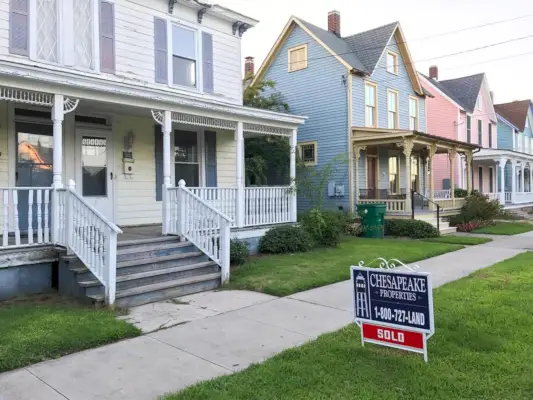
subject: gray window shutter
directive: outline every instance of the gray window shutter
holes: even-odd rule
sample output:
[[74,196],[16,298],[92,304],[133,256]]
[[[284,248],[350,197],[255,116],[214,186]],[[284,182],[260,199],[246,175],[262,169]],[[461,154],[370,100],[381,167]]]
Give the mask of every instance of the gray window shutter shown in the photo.
[[214,93],[213,74],[213,42],[212,35],[204,32],[202,34],[202,44],[203,66],[203,88],[204,92],[210,93]]
[[100,50],[101,72],[115,73],[115,28],[114,5],[115,4],[105,1],[100,0]]
[[217,187],[217,169],[216,146],[216,132],[209,131],[205,131],[205,144],[206,166],[206,187]]
[[29,56],[29,0],[10,0],[10,42],[9,49],[11,53]]
[[163,170],[163,138],[162,129],[161,125],[155,125],[154,133],[155,155],[155,165],[156,197],[156,201],[162,201]]
[[155,42],[155,81],[158,83],[168,83],[168,75],[167,34],[167,22],[163,19],[155,18],[155,36],[154,34]]

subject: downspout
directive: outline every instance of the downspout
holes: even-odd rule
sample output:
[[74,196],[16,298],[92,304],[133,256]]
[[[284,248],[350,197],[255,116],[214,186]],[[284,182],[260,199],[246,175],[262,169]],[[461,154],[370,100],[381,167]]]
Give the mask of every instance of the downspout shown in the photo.
[[348,186],[349,190],[349,209],[351,213],[355,212],[354,176],[354,162],[352,140],[352,127],[353,123],[352,118],[352,106],[353,76],[351,72],[352,71],[348,71],[347,76],[347,120],[348,159],[348,169],[349,167],[348,176],[349,182]]

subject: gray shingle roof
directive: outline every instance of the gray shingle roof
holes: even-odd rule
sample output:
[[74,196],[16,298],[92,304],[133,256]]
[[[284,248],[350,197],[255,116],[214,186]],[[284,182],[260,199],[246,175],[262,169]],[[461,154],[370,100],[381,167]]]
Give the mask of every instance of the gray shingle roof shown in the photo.
[[327,46],[352,67],[359,71],[368,72],[364,63],[362,63],[347,42],[341,38],[330,32],[305,21],[298,19],[298,20]]
[[[481,73],[476,75],[441,81],[438,82],[440,85],[439,89],[443,91],[450,97],[460,105],[468,112],[471,113],[474,111],[477,99],[480,92],[485,74]],[[431,80],[435,85],[435,81]]]
[[398,22],[394,22],[389,24],[363,32],[343,38],[343,39],[357,55],[366,67],[368,72],[372,73],[380,59],[382,54],[397,26],[398,26]]

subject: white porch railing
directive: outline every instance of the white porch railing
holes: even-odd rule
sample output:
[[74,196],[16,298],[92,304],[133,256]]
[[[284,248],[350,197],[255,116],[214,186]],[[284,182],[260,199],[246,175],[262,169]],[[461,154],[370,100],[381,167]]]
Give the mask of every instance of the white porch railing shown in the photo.
[[451,199],[451,190],[449,189],[445,189],[441,190],[434,190],[434,199],[436,200],[447,199]]
[[384,200],[364,199],[360,199],[359,201],[358,199],[358,204],[368,204],[385,203],[387,212],[405,212],[406,210],[406,201],[404,200],[389,200],[391,199]]
[[[16,247],[25,245],[42,244],[52,244],[52,239],[50,229],[50,218],[51,214],[50,197],[50,192],[53,190],[49,187],[4,187],[0,189],[0,195],[2,207],[2,215],[0,216],[2,229],[2,238],[1,247]],[[26,221],[20,221],[21,213],[25,213]]]
[[187,187],[192,193],[199,197],[214,208],[218,210],[233,220],[233,226],[237,215],[237,188],[200,187]]
[[531,192],[517,192],[515,193],[514,202],[515,204],[532,203],[533,203],[533,193]]
[[59,216],[58,237],[60,242],[77,256],[89,270],[105,287],[106,299],[107,304],[113,305],[115,301],[116,289],[116,267],[117,235],[123,233],[116,225],[109,221],[97,210],[83,199],[75,190],[74,182],[71,181],[68,189],[59,191]]
[[248,187],[244,189],[245,197],[245,208],[244,206],[245,217],[244,222],[245,226],[252,226],[273,224],[286,223],[291,222],[291,197],[292,199],[291,187]]
[[229,281],[230,273],[230,227],[233,221],[228,217],[185,187],[185,183],[182,179],[177,187],[167,189],[168,211],[168,233],[183,236],[201,250],[221,267],[221,277],[222,283]]
[[505,192],[505,201],[506,203],[510,203],[512,200],[512,192]]
[[499,202],[500,198],[500,193],[486,193],[483,195],[485,195],[491,200],[498,200]]

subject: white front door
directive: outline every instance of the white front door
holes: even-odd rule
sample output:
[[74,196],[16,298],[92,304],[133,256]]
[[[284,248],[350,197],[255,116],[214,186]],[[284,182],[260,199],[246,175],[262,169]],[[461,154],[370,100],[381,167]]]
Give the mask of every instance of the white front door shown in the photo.
[[85,200],[103,214],[109,221],[114,222],[113,192],[113,183],[114,175],[113,160],[112,131],[103,129],[94,129],[78,128],[76,131],[76,191],[82,195]]

